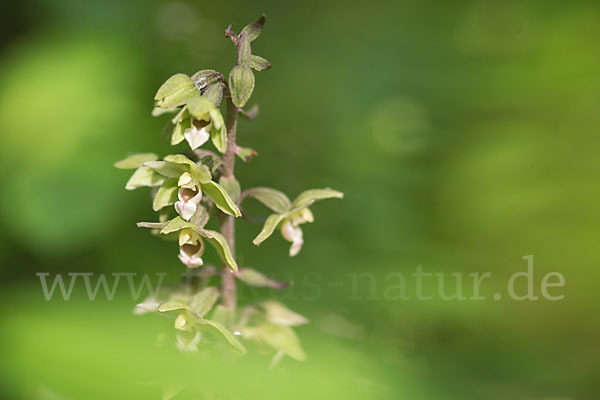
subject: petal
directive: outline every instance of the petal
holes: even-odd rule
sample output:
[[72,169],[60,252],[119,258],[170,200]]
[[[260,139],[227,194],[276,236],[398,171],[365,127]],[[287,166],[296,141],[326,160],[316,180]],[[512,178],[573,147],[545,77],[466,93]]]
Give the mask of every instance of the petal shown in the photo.
[[297,226],[293,225],[290,220],[286,220],[283,224],[281,228],[282,236],[288,241],[292,242],[289,252],[290,256],[294,256],[298,254],[303,244],[303,233],[301,229]]
[[137,315],[141,315],[146,313],[153,312],[157,311],[160,304],[160,302],[153,298],[147,298],[141,303],[137,304],[133,310],[133,313]]
[[175,321],[175,328],[179,330],[188,330],[189,328],[187,325],[188,319],[186,315],[184,314],[179,314]]
[[194,150],[201,146],[209,140],[210,136],[206,128],[208,127],[204,127],[198,130],[195,126],[191,126],[193,127],[185,131],[184,136],[190,146],[191,149]]
[[179,177],[177,185],[180,187],[191,189],[195,189],[195,187],[192,176],[189,172],[185,172]]
[[187,202],[191,202],[195,204],[198,204],[202,198],[202,193],[196,185],[191,188],[183,187],[179,188],[178,193],[177,193],[179,201],[187,203]]
[[200,343],[201,335],[199,331],[196,331],[194,337],[190,340],[186,339],[180,334],[177,335],[177,339],[176,346],[180,351],[187,352],[197,352],[198,350],[197,345]]
[[191,202],[187,202],[177,201],[175,204],[175,209],[177,212],[184,220],[189,221],[194,214],[197,208],[196,204]]
[[187,201],[190,203],[197,204],[195,205],[199,204],[202,199],[202,197],[203,195],[201,190],[198,190],[198,193],[193,197],[189,200]]
[[294,227],[307,222],[311,223],[314,221],[314,217],[311,211],[307,208],[303,208],[289,215],[288,217],[291,222],[291,223]]
[[203,265],[203,261],[201,257],[195,256],[190,257],[186,255],[179,254],[179,258],[183,264],[187,266],[189,268],[195,268]]
[[179,238],[179,245],[182,246],[185,244],[194,244],[197,242],[197,238],[194,237],[195,232],[191,229],[187,228],[180,231]]
[[312,213],[309,208],[304,208],[300,210],[300,215],[302,219],[306,222],[310,223],[314,222],[314,217]]
[[298,237],[302,239],[302,231],[300,227],[294,226],[290,220],[286,219],[282,225],[281,228],[282,236],[288,241],[292,242],[296,241]]
[[298,254],[300,251],[302,247],[303,243],[303,239],[301,237],[299,240],[295,240],[292,244],[290,248],[289,253],[290,257],[292,257]]

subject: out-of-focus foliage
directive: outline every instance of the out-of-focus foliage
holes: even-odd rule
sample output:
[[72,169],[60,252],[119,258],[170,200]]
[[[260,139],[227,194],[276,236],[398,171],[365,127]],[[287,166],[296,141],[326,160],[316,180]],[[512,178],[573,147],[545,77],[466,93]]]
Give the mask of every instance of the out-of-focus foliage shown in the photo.
[[[178,393],[176,398],[414,398],[418,399],[597,398],[600,353],[597,292],[599,251],[597,245],[600,102],[599,5],[595,2],[445,1],[299,2],[286,4],[272,0],[226,6],[216,1],[36,1],[3,6],[0,51],[0,263],[0,318],[0,395],[17,399],[158,398],[163,392]],[[136,220],[154,221],[147,193],[126,193],[121,189],[129,174],[111,167],[128,152],[169,153],[170,131],[159,137],[164,122],[151,117],[153,93],[175,70],[191,74],[203,67],[229,71],[235,62],[221,27],[255,18],[261,12],[267,13],[269,39],[252,42],[252,52],[269,55],[270,73],[257,75],[252,100],[263,110],[252,123],[239,122],[239,142],[259,152],[250,168],[239,162],[239,180],[249,187],[269,185],[294,195],[307,187],[333,186],[345,193],[344,203],[324,202],[313,210],[320,226],[303,225],[307,246],[297,257],[287,259],[288,244],[276,234],[259,249],[251,244],[261,224],[240,226],[236,251],[239,267],[258,270],[279,282],[294,282],[285,295],[270,288],[241,287],[240,302],[275,296],[311,321],[297,330],[308,357],[304,364],[286,358],[267,375],[270,360],[253,347],[243,359],[208,352],[181,355],[173,344],[172,321],[132,316],[133,300],[126,285],[120,286],[114,300],[88,300],[83,285],[76,284],[72,301],[45,301],[36,273],[101,272],[170,272],[164,282],[174,284],[183,272],[168,243],[160,243],[135,226]],[[412,274],[418,265],[431,272],[493,272],[484,301],[384,300],[390,273]],[[510,275],[526,268],[521,256],[534,254],[536,286],[546,272],[559,271],[565,276],[564,301],[492,301],[491,294],[503,290]],[[267,214],[248,200],[248,211],[262,224]],[[352,278],[366,271],[373,277]]]

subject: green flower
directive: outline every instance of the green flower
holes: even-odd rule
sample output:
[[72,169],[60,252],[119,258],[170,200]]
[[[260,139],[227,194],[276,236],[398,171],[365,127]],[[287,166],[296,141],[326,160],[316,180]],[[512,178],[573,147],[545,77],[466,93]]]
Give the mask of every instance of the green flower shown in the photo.
[[274,212],[267,219],[262,230],[253,241],[254,245],[259,245],[270,236],[274,232],[276,228],[280,228],[283,238],[292,243],[289,252],[290,256],[294,256],[298,254],[304,242],[303,237],[303,232],[299,225],[309,222],[313,222],[314,218],[312,212],[307,208],[317,200],[329,198],[343,198],[343,193],[328,188],[308,190],[302,193],[292,202],[289,199],[284,193],[274,189],[263,187],[258,187],[244,191],[243,197],[252,197],[259,201]]
[[237,217],[241,216],[239,209],[235,203],[221,186],[212,180],[210,169],[200,162],[196,163],[184,156],[179,154],[166,156],[160,162],[157,155],[150,153],[144,154],[135,154],[115,164],[117,168],[136,170],[126,185],[126,189],[131,190],[144,186],[158,187],[153,200],[153,210],[158,211],[167,206],[174,205],[175,210],[184,220],[189,221],[196,212],[205,193],[220,210],[227,214]]
[[205,247],[203,239],[197,232],[190,228],[181,229],[179,236],[179,241],[180,251],[179,258],[182,262],[185,265],[189,268],[193,268],[204,265],[201,256],[203,255]]
[[178,107],[184,106],[190,100],[200,94],[200,91],[191,78],[184,74],[179,73],[172,76],[160,86],[154,98],[155,102],[155,109],[152,114],[159,114],[165,112],[170,112],[174,110]]
[[176,145],[186,140],[192,150],[199,148],[211,138],[215,148],[222,153],[226,152],[227,142],[227,136],[223,118],[217,106],[222,99],[223,76],[215,71],[211,70],[204,70],[196,73],[191,78],[184,74],[177,74],[168,79],[159,89],[155,97],[155,108],[152,115],[158,116],[162,114],[179,110],[172,122],[174,126],[171,137],[171,144]]
[[204,240],[208,241],[215,249],[222,260],[233,272],[238,272],[238,267],[225,238],[221,233],[204,228],[208,220],[208,212],[204,207],[200,206],[192,221],[186,221],[178,216],[167,222],[143,222],[137,223],[138,227],[158,229],[160,234],[166,237],[171,237],[177,233],[180,248],[179,255],[180,261],[190,268],[197,267],[203,265],[202,255],[205,249]]
[[192,150],[199,148],[211,138],[214,146],[219,152],[224,153],[227,147],[227,134],[223,118],[218,108],[205,96],[198,96],[191,99],[187,105],[181,109],[179,113],[173,118],[172,122],[175,126],[172,132],[171,139],[171,144],[174,145],[186,140]]

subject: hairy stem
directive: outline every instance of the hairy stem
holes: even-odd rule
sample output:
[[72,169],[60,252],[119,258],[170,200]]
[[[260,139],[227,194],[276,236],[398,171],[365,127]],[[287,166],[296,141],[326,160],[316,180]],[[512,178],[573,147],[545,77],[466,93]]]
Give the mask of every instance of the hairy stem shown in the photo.
[[[226,124],[228,143],[224,157],[223,176],[230,178],[234,177],[235,156],[236,142],[236,136],[238,109],[233,103],[229,95],[227,98],[227,120]],[[229,309],[235,309],[236,305],[236,283],[234,274],[230,271],[228,267],[224,266],[221,274],[222,280],[222,287],[223,305]],[[225,215],[221,224],[221,232],[226,239],[232,253],[235,258],[235,217],[230,215]]]

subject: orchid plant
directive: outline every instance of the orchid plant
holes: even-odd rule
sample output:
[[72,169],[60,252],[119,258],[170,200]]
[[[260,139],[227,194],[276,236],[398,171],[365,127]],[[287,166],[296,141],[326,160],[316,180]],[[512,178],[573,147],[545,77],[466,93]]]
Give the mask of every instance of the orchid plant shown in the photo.
[[[153,234],[167,239],[172,238],[179,244],[178,258],[185,267],[194,270],[201,283],[193,284],[188,280],[180,286],[137,305],[134,311],[138,313],[154,312],[172,316],[177,334],[176,345],[181,351],[196,351],[202,343],[223,339],[227,346],[242,354],[246,352],[244,341],[254,341],[262,348],[271,350],[279,360],[284,354],[301,361],[305,354],[292,327],[309,322],[306,318],[271,300],[237,307],[236,280],[252,286],[284,289],[289,285],[270,279],[255,269],[238,267],[235,256],[235,219],[244,215],[240,203],[251,197],[272,211],[253,243],[258,246],[279,229],[283,237],[292,244],[288,255],[297,256],[304,242],[300,225],[315,221],[309,208],[318,200],[343,197],[342,193],[328,188],[303,191],[293,202],[282,192],[272,188],[258,187],[243,190],[236,178],[234,169],[236,156],[248,163],[257,153],[252,149],[239,146],[236,141],[238,115],[253,119],[257,112],[257,106],[245,109],[254,89],[255,81],[253,70],[262,71],[271,68],[271,63],[262,57],[252,54],[251,43],[259,37],[265,22],[264,14],[237,34],[229,26],[224,33],[236,46],[236,63],[226,80],[223,74],[209,69],[201,70],[190,76],[180,73],[173,75],[157,90],[153,115],[173,114],[170,142],[173,146],[186,146],[181,151],[162,157],[152,153],[133,154],[114,165],[118,168],[135,170],[126,185],[127,191],[150,186],[153,199],[152,207],[158,214],[157,222],[139,222],[138,226],[151,229]],[[205,242],[213,246],[223,268],[204,265]],[[220,232],[205,227],[213,216],[220,221]],[[216,274],[220,276],[220,286],[209,285],[209,279]],[[226,103],[226,121],[221,114],[221,103]],[[208,149],[210,141],[214,150]]]

